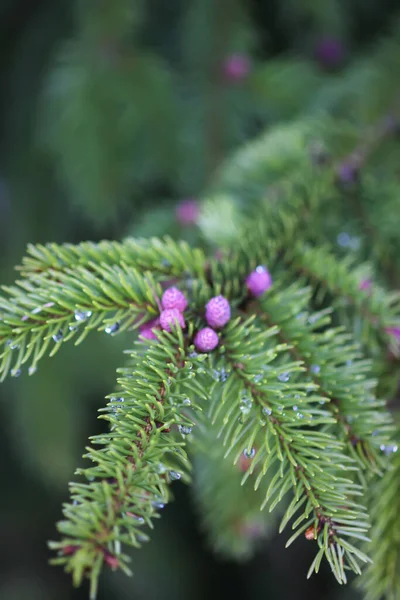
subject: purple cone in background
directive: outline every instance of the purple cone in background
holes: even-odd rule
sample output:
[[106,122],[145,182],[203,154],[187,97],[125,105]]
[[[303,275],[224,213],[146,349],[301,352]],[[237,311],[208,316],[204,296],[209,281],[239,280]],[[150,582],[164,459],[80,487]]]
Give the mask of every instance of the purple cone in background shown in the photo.
[[319,63],[323,66],[327,68],[333,68],[339,66],[343,62],[344,56],[344,49],[342,43],[337,39],[333,37],[323,37],[318,43],[315,51],[316,57]]
[[186,226],[188,225],[192,225],[197,223],[200,212],[199,204],[194,198],[189,198],[179,203],[176,209],[176,217],[179,223]]
[[231,81],[241,81],[246,78],[250,71],[250,62],[249,58],[245,55],[239,54],[233,54],[225,60],[223,67],[224,73],[227,79]]

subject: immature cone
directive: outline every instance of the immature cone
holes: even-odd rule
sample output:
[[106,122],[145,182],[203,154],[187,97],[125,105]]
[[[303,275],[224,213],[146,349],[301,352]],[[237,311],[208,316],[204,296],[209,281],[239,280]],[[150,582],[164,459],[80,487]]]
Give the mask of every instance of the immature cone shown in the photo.
[[186,308],[188,303],[186,298],[184,294],[176,287],[170,287],[164,291],[161,301],[162,308],[165,310],[172,309],[177,309],[182,313]]
[[214,297],[206,304],[206,319],[209,326],[216,328],[222,328],[230,320],[231,314],[230,304],[229,304],[228,300],[221,295]]
[[398,341],[400,341],[400,327],[386,327],[385,330],[387,334],[393,337]]
[[263,266],[259,266],[246,278],[246,284],[250,294],[256,297],[260,296],[264,293],[271,287],[272,283],[272,279],[270,274],[268,270]]
[[197,223],[199,216],[200,210],[198,202],[194,199],[189,198],[183,201],[179,204],[176,209],[176,216],[179,223],[183,225],[192,225]]
[[201,352],[209,352],[213,350],[218,346],[219,341],[218,334],[212,329],[207,327],[200,330],[196,335],[194,339],[194,344],[197,349]]
[[362,291],[370,291],[372,286],[372,281],[369,279],[364,279],[366,280],[362,280],[359,285],[359,289]]
[[343,61],[344,57],[344,49],[342,43],[338,39],[331,37],[327,37],[320,40],[316,48],[316,57],[319,62],[323,66],[327,68],[333,68],[338,66]]
[[179,327],[183,329],[186,327],[185,321],[183,315],[177,308],[171,309],[163,310],[160,315],[160,324],[162,329],[166,331],[171,332],[173,328]]
[[250,62],[248,57],[244,55],[238,54],[233,54],[225,60],[224,67],[224,72],[227,79],[231,81],[240,81],[246,78],[249,73],[250,69]]
[[153,331],[160,328],[160,320],[159,318],[155,318],[145,323],[140,326],[140,332],[139,337],[142,338],[150,340],[155,340],[158,338],[157,337]]

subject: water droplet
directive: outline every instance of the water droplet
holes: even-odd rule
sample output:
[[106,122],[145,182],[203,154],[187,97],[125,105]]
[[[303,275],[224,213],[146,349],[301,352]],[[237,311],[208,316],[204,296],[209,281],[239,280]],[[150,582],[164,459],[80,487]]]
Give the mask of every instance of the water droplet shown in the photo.
[[116,333],[119,329],[120,327],[119,323],[113,323],[115,324],[108,325],[105,329],[105,333],[110,334]]
[[140,533],[138,534],[137,534],[136,538],[138,542],[143,542],[141,543],[147,542],[149,541],[149,537],[144,534]]
[[286,382],[289,381],[290,377],[289,373],[285,372],[278,375],[278,380],[282,382]]
[[268,407],[264,407],[262,410],[263,414],[270,416],[272,414],[272,410]]
[[307,316],[307,312],[301,312],[297,314],[296,319],[300,320],[301,319],[305,319]]
[[179,425],[178,430],[179,428],[180,433],[184,436],[188,435],[191,433],[193,428],[189,426],[183,425]]
[[153,501],[152,504],[153,508],[160,510],[164,508],[165,504],[164,502],[157,500],[155,501]]
[[56,343],[60,342],[63,338],[63,331],[61,330],[60,329],[57,333],[52,336],[52,338]]
[[162,463],[159,463],[156,468],[156,472],[159,474],[163,474],[167,471],[167,467]]
[[299,410],[297,409],[299,408],[295,405],[291,408],[295,411]]
[[79,328],[75,325],[69,325],[69,331],[77,331],[78,329]]
[[394,444],[384,445],[383,443],[380,447],[380,450],[387,456],[398,451],[398,446]]
[[296,413],[297,418],[301,419],[305,417],[304,416],[302,413],[298,412],[299,413]]
[[337,243],[342,247],[346,247],[350,246],[351,242],[351,239],[349,234],[345,232],[342,232],[338,234],[337,239]]
[[198,357],[198,353],[194,352],[191,352],[189,355],[190,358],[195,359]]
[[259,383],[263,378],[263,375],[262,374],[258,374],[254,376],[254,381],[255,383]]
[[30,312],[33,314],[37,314],[41,312],[42,311],[42,307],[37,307]]
[[243,454],[246,458],[250,458],[250,459],[254,457],[256,453],[256,451],[254,447],[252,447],[249,452],[246,448],[243,453]]
[[316,364],[312,364],[310,368],[310,369],[312,373],[317,374],[320,372],[320,366]]
[[258,265],[255,270],[257,273],[261,273],[263,274],[266,270],[266,268],[262,265]]
[[130,512],[127,512],[126,515],[132,518],[139,524],[143,524],[145,523],[145,519],[143,517]]
[[245,392],[244,392],[242,396],[241,402],[239,406],[239,408],[243,415],[248,415],[251,410],[252,406],[252,402]]
[[191,406],[192,403],[190,399],[189,398],[185,398],[182,402],[182,405],[187,406]]
[[15,378],[19,377],[21,375],[22,371],[21,369],[13,369],[11,372],[11,376]]
[[28,373],[30,376],[37,372],[37,366],[35,365],[31,365],[28,370]]
[[175,471],[169,471],[169,475],[172,481],[173,480],[177,480],[181,479],[181,474]]
[[92,311],[77,311],[74,316],[76,321],[81,322],[86,320],[91,317],[92,313]]

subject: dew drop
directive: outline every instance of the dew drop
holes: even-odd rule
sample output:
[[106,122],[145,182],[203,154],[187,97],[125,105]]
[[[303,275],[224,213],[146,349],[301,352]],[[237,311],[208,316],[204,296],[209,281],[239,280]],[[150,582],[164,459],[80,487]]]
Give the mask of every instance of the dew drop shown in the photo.
[[191,352],[189,355],[190,358],[195,359],[198,357],[198,353],[194,352]]
[[19,377],[21,375],[22,371],[21,369],[13,369],[11,372],[11,376],[15,378]]
[[346,232],[342,232],[338,234],[337,239],[337,243],[342,247],[349,247],[351,243],[351,239],[349,234]]
[[258,374],[254,376],[254,382],[257,383],[258,383],[262,380],[263,376],[262,374]]
[[139,524],[143,524],[145,523],[145,519],[141,516],[137,515],[133,513],[127,513],[127,515],[131,517]]
[[282,382],[286,382],[289,381],[290,377],[289,373],[285,372],[278,375],[278,380]]
[[243,453],[243,454],[245,457],[250,459],[254,457],[256,452],[255,448],[253,447],[252,447],[249,452],[246,448]]
[[179,425],[179,427],[178,428],[180,433],[184,436],[189,435],[192,431],[193,428],[190,426],[183,425]]
[[263,414],[270,416],[272,414],[272,410],[268,407],[264,407],[262,410]]
[[28,370],[28,373],[30,376],[36,373],[37,372],[37,368],[36,365],[31,365]]
[[149,541],[149,537],[144,534],[140,533],[136,536],[137,541],[144,543]]
[[116,333],[119,329],[120,327],[119,323],[113,323],[115,324],[108,325],[105,329],[105,333],[110,334]]
[[191,406],[191,404],[192,404],[190,399],[189,398],[185,398],[184,400],[183,398],[182,405],[187,406]]
[[312,373],[317,374],[320,372],[320,366],[316,364],[312,364],[310,368],[310,369]]
[[299,408],[295,405],[291,408],[295,411],[299,410],[297,409]]
[[255,270],[257,273],[261,273],[263,274],[266,270],[266,268],[262,265],[258,265]]
[[298,412],[299,413],[296,413],[297,418],[301,419],[305,417],[304,416],[302,413]]
[[92,311],[77,311],[74,316],[76,321],[81,322],[86,320],[92,316]]
[[239,406],[239,408],[243,415],[246,415],[250,413],[252,406],[252,402],[250,398],[245,394],[243,394],[241,402]]
[[61,330],[60,329],[57,333],[52,336],[52,338],[56,343],[60,342],[63,338],[63,331]]
[[177,480],[181,479],[181,474],[175,471],[171,471],[173,470],[169,471],[169,475],[172,481],[173,480]]
[[383,443],[380,447],[380,450],[387,456],[398,451],[398,446],[394,444],[384,445]]
[[156,468],[156,472],[159,474],[163,474],[167,471],[167,467],[162,463],[159,463]]
[[42,311],[42,307],[37,307],[30,312],[33,314],[37,314],[41,312]]
[[164,508],[165,504],[164,502],[156,500],[152,502],[152,507],[158,510],[160,510]]

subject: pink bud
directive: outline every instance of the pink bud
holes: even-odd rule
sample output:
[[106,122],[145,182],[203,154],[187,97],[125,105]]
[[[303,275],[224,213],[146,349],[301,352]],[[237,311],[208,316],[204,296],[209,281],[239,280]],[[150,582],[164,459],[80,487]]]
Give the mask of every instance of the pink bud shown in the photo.
[[148,321],[140,326],[140,333],[139,338],[141,338],[151,340],[156,340],[157,336],[155,335],[154,330],[156,330],[160,328],[160,320],[158,317]]
[[230,319],[231,315],[231,309],[228,300],[221,295],[219,295],[211,299],[206,305],[206,319],[208,324],[212,327],[216,328],[220,328],[224,326]]
[[272,284],[272,279],[270,274],[268,270],[263,266],[258,266],[254,271],[250,273],[246,280],[246,284],[249,291],[253,296],[258,297],[260,296],[270,288]]
[[218,345],[219,341],[218,335],[212,328],[206,327],[199,331],[196,335],[194,339],[194,344],[200,352],[209,352],[215,349]]
[[400,327],[386,327],[385,330],[387,334],[395,338],[397,340],[395,341],[400,341]]
[[343,61],[345,52],[342,43],[338,39],[331,37],[326,37],[321,39],[317,45],[315,53],[316,54],[316,58],[320,63],[323,66],[327,68],[333,68],[339,66]]
[[200,210],[198,202],[194,199],[189,198],[183,201],[177,206],[176,211],[176,216],[179,223],[186,226],[196,224],[199,216]]
[[186,309],[188,303],[186,298],[184,294],[178,288],[174,287],[170,287],[164,291],[161,302],[163,310],[172,309],[177,308],[181,313]]
[[225,60],[223,68],[226,78],[231,81],[241,81],[246,78],[250,71],[250,62],[248,57],[244,55],[238,54],[233,54]]
[[362,280],[359,285],[359,289],[362,291],[370,291],[372,287],[372,280],[368,279],[364,279],[366,280]]
[[160,315],[160,324],[162,329],[166,331],[171,332],[173,328],[181,327],[183,330],[186,326],[185,321],[183,315],[178,309],[174,308],[174,309],[163,310]]

